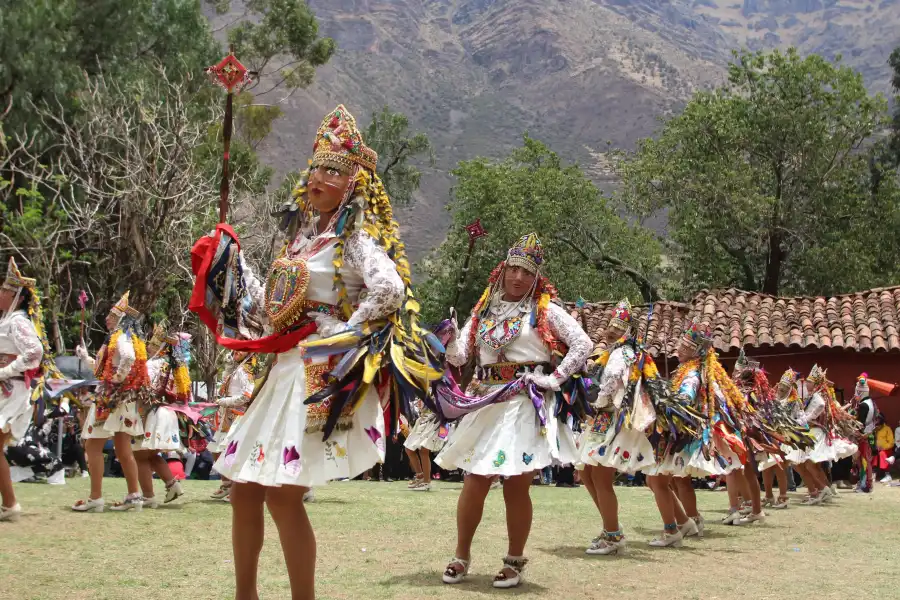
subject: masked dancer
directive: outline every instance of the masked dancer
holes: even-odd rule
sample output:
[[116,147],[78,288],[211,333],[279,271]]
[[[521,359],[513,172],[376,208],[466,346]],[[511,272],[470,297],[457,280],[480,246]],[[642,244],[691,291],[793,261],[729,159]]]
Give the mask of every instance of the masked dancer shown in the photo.
[[40,319],[40,298],[37,292],[35,279],[23,277],[14,260],[10,257],[6,277],[0,288],[0,388],[0,498],[0,521],[14,521],[18,519],[22,511],[14,492],[10,469],[4,450],[8,446],[16,444],[23,439],[32,421],[32,379],[41,377],[40,366],[45,351],[33,318]]
[[527,560],[523,554],[532,523],[531,483],[535,472],[553,464],[574,463],[577,459],[574,435],[567,423],[556,418],[557,393],[572,375],[582,370],[593,344],[576,320],[554,302],[557,291],[541,273],[544,260],[541,242],[534,233],[522,237],[509,251],[505,260],[492,271],[487,287],[461,332],[454,335],[447,348],[447,362],[461,367],[474,355],[477,371],[466,393],[473,398],[506,389],[509,397],[501,397],[463,416],[435,462],[445,470],[462,469],[467,473],[457,507],[457,542],[455,554],[443,574],[444,583],[460,583],[469,572],[472,540],[482,517],[484,503],[494,476],[504,476],[503,492],[507,518],[508,552],[493,583],[497,589],[519,586]]
[[168,463],[160,454],[184,449],[181,440],[179,418],[175,408],[186,405],[191,399],[191,382],[183,344],[185,343],[180,334],[168,335],[165,322],[155,324],[147,349],[149,358],[147,365],[151,392],[147,403],[139,407],[144,414],[144,435],[132,439],[132,449],[137,462],[144,508],[157,508],[159,504],[153,489],[153,472],[165,483],[166,492],[164,502],[169,503],[183,495],[182,485],[173,475]]
[[239,252],[239,241],[231,228],[223,224],[193,247],[196,282],[190,306],[217,335],[217,342],[233,350],[277,354],[244,416],[231,427],[215,469],[233,482],[230,497],[233,510],[232,531],[237,599],[257,598],[258,561],[264,538],[264,504],[277,525],[294,600],[314,597],[315,537],[302,500],[309,488],[337,478],[352,478],[384,460],[386,428],[378,392],[392,401],[394,426],[400,408],[409,411],[415,398],[425,394],[434,379],[441,377],[440,363],[426,333],[417,324],[418,304],[410,288],[410,271],[388,196],[376,171],[377,154],[365,145],[354,118],[342,105],[326,116],[317,131],[310,168],[301,175],[292,199],[282,212],[286,242],[268,271],[267,282],[260,281]]
[[103,512],[105,504],[102,494],[104,467],[103,447],[109,438],[113,439],[115,451],[126,480],[127,493],[123,501],[109,507],[115,511],[141,510],[143,504],[139,484],[137,465],[131,447],[131,438],[143,436],[143,423],[138,411],[139,403],[145,402],[149,394],[149,382],[146,347],[139,324],[141,313],[128,304],[129,293],[127,291],[111,310],[106,319],[109,336],[95,359],[89,356],[85,348],[79,344],[75,353],[91,367],[100,383],[82,430],[91,481],[90,497],[86,500],[80,500],[71,508],[78,512]]
[[[220,389],[217,401],[219,408],[216,414],[214,423],[216,432],[213,441],[208,448],[216,461],[225,448],[224,441],[229,431],[241,418],[249,404],[254,389],[256,357],[252,354],[236,351],[231,354],[230,362]],[[231,487],[231,481],[223,476],[221,486],[211,494],[211,498],[227,500],[229,496]]]

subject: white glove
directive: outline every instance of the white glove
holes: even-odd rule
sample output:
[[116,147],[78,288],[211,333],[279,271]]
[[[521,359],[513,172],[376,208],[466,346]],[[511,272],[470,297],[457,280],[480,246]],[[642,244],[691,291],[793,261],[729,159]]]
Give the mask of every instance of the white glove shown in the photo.
[[316,322],[318,334],[324,338],[352,329],[348,324],[328,314],[316,311],[313,311],[306,314]]
[[217,400],[217,404],[222,407],[230,408],[243,405],[245,402],[245,398],[242,396],[229,396],[225,397],[222,397]]
[[0,368],[0,380],[5,380],[18,375],[18,372],[13,369],[11,364],[4,367]]
[[535,372],[527,375],[526,379],[540,389],[556,391],[560,390],[561,383],[557,377],[552,374],[544,376],[542,367],[538,366],[535,370]]
[[75,352],[77,357],[83,360],[87,360],[89,357],[87,351],[81,344],[76,346]]

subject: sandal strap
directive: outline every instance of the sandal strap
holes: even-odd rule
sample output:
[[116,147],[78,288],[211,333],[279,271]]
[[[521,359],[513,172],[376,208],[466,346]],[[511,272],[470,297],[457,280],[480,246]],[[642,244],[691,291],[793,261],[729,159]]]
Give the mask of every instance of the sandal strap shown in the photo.
[[516,558],[507,556],[503,560],[504,568],[509,568],[513,570],[517,573],[521,573],[525,568],[528,562],[528,559],[524,557],[520,557]]
[[[469,566],[470,561],[455,557],[448,563],[444,573],[455,576],[461,573],[464,574],[468,572]],[[458,564],[462,565],[463,569],[461,571],[457,571],[453,566]]]

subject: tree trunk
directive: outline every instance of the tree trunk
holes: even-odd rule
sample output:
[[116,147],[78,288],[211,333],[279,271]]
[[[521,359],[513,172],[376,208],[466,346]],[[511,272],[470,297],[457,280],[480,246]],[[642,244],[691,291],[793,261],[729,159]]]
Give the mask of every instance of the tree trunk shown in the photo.
[[781,273],[785,255],[784,251],[781,244],[781,234],[773,232],[769,237],[769,249],[764,282],[762,292],[768,294],[775,296],[779,295]]
[[59,312],[57,308],[57,304],[55,299],[51,299],[51,327],[56,355],[59,356],[64,355],[66,351],[65,345],[59,323]]

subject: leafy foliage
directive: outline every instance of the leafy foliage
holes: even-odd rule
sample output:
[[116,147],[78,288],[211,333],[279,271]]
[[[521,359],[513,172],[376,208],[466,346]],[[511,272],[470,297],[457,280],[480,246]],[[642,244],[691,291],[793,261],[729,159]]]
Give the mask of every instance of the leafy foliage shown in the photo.
[[895,181],[887,181],[876,191],[870,185],[868,158],[863,150],[873,134],[883,125],[886,105],[882,97],[869,95],[858,72],[814,55],[803,58],[793,49],[783,53],[740,53],[730,66],[728,84],[716,90],[698,92],[681,113],[667,121],[658,139],[647,139],[622,163],[623,197],[630,210],[643,216],[667,209],[674,250],[671,256],[681,273],[682,285],[687,292],[704,286],[733,286],[770,293],[833,293],[895,282],[900,209]]
[[651,234],[640,226],[630,225],[617,215],[603,195],[576,165],[565,165],[558,156],[542,143],[525,135],[522,147],[515,149],[505,160],[494,162],[481,158],[462,162],[453,173],[458,179],[448,208],[453,214],[453,224],[446,240],[421,263],[418,274],[428,277],[420,287],[426,319],[436,321],[444,317],[455,301],[457,286],[468,248],[468,237],[464,227],[479,217],[489,235],[477,241],[468,276],[464,281],[457,307],[461,315],[468,312],[481,294],[490,272],[504,258],[509,247],[521,236],[532,231],[537,233],[545,246],[546,273],[557,286],[564,299],[604,300],[623,296],[640,297],[640,292],[632,279],[623,276],[621,265],[628,265],[640,273],[653,273],[660,263],[660,247]]
[[386,106],[378,113],[373,113],[371,122],[363,134],[366,144],[378,153],[378,172],[391,199],[393,205],[400,206],[411,204],[413,193],[419,189],[421,173],[417,167],[409,162],[423,156],[430,166],[434,166],[434,152],[426,133],[409,134],[408,118],[402,113],[394,113]]

